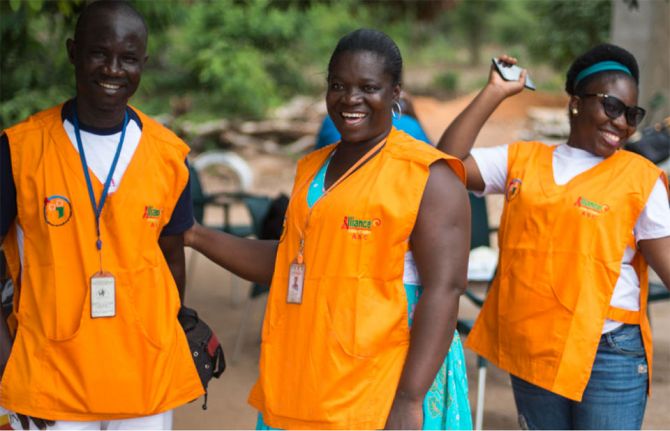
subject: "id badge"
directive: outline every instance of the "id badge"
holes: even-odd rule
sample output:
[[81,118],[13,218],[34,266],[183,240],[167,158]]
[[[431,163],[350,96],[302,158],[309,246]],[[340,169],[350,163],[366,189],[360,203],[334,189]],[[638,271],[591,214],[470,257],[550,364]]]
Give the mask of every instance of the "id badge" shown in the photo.
[[301,304],[304,284],[305,269],[305,265],[294,262],[290,265],[288,289],[287,292],[287,303]]
[[105,272],[98,272],[91,277],[90,285],[91,289],[91,318],[111,317],[115,317],[115,278],[111,273]]

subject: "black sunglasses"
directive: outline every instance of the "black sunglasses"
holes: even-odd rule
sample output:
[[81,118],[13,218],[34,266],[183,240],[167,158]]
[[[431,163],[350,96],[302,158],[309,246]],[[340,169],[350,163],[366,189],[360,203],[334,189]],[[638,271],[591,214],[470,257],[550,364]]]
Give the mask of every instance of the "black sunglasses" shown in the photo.
[[641,122],[647,112],[642,108],[637,106],[627,106],[618,98],[607,94],[599,93],[593,94],[584,94],[580,97],[599,97],[604,110],[604,111],[608,118],[613,120],[625,113],[625,117],[628,125],[632,127],[637,127]]

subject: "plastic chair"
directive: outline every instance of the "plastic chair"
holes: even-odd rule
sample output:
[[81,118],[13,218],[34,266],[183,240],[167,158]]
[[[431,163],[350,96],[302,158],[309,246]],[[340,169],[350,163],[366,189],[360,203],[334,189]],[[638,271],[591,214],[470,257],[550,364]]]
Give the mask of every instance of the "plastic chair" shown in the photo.
[[[469,194],[471,209],[471,250],[481,247],[490,247],[490,234],[498,230],[496,228],[491,228],[489,224],[486,202],[484,197],[478,197],[471,193]],[[475,419],[475,430],[481,430],[483,425],[484,399],[488,361],[484,358],[477,355],[478,378],[477,397]],[[457,330],[463,335],[467,336],[473,328],[474,323],[474,319],[457,319]],[[469,287],[465,290],[465,296],[475,305],[479,308],[482,307],[485,298],[478,295]],[[489,279],[485,280],[478,279],[469,281],[483,282],[487,284],[486,288],[487,290],[495,274],[495,272]]]
[[[207,193],[203,190],[198,171],[193,164],[189,166],[190,172],[191,193],[193,202],[194,217],[196,221],[204,226],[242,237],[257,236],[261,230],[264,218],[268,211],[272,201],[269,196],[256,195],[242,191],[229,192]],[[250,220],[250,224],[232,224],[230,220],[230,208],[235,205],[243,205],[247,210]],[[207,205],[223,208],[223,219],[221,224],[210,224],[204,222],[204,215]],[[194,274],[197,253],[192,253],[189,261],[187,274]],[[232,290],[234,294],[233,298],[239,298],[236,293],[238,290],[235,282],[236,278],[233,274],[233,285]],[[254,284],[252,291],[263,288]],[[239,303],[241,299],[234,299],[234,302]]]
[[[250,210],[252,221],[252,225],[234,225],[230,222],[230,218],[229,214],[231,206],[237,203],[241,203],[252,202],[254,198],[260,198],[243,192],[230,192],[208,193],[204,191],[200,178],[199,173],[193,165],[189,165],[190,175],[191,193],[193,204],[194,217],[197,222],[210,228],[218,230],[238,236],[245,237],[254,234],[253,217],[254,213]],[[223,219],[221,224],[212,225],[204,223],[204,215],[206,206],[215,206],[223,209]],[[247,201],[243,200],[247,197]]]
[[655,282],[649,282],[648,304],[649,303],[657,301],[666,300],[670,299],[670,291],[663,284]]
[[658,282],[649,282],[648,303],[647,310],[647,314],[651,323],[650,309],[651,303],[666,300],[670,300],[670,291],[662,283]]

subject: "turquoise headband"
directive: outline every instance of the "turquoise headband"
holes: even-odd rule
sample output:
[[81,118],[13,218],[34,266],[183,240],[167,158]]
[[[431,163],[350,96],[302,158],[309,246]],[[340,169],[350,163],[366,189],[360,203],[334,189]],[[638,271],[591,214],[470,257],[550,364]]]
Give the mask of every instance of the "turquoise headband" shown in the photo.
[[580,72],[575,79],[574,87],[576,88],[580,81],[581,81],[588,76],[604,71],[622,71],[631,76],[633,76],[631,72],[627,67],[620,63],[615,61],[603,61],[594,64],[586,68]]

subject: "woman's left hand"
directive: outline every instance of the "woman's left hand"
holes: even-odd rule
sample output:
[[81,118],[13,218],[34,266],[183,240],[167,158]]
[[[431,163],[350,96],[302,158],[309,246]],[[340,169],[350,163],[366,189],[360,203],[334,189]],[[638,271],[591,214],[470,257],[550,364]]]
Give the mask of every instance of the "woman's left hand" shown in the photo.
[[415,400],[404,397],[400,394],[396,394],[392,407],[386,422],[385,429],[390,430],[394,429],[413,430],[418,430],[422,429],[423,423],[423,405],[422,400]]

